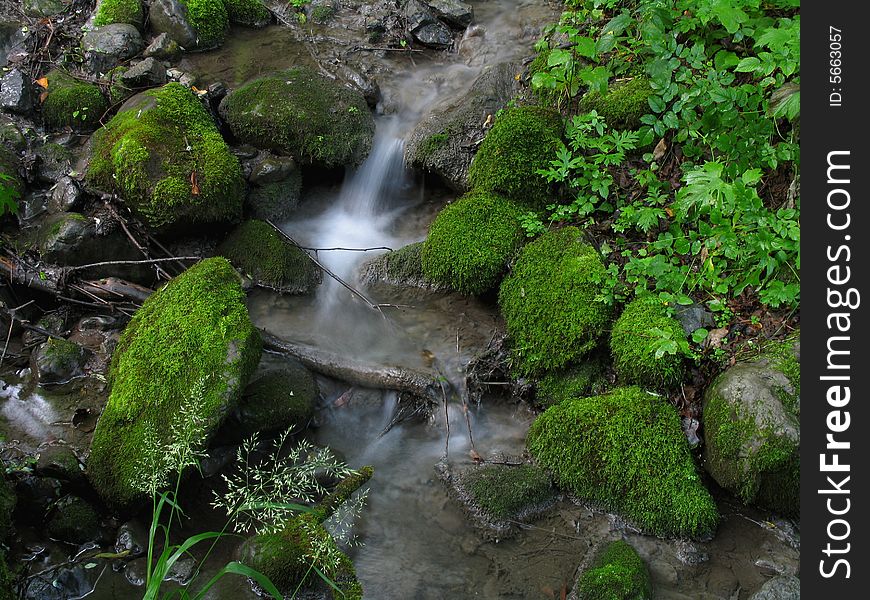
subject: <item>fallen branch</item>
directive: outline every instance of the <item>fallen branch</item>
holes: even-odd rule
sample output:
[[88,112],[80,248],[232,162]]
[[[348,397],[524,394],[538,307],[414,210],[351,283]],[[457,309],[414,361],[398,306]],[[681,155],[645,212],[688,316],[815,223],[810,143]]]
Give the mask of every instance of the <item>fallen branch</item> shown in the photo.
[[172,261],[189,260],[199,261],[202,258],[198,256],[187,256],[185,257],[180,257],[158,258],[142,260],[129,260],[107,261],[74,266],[68,267],[68,271],[71,272],[106,266],[127,265],[138,265],[153,264]]
[[434,402],[439,385],[436,374],[406,367],[379,365],[360,361],[324,350],[286,340],[262,330],[263,345],[265,350],[295,358],[308,368],[321,374],[353,384],[371,388],[396,390],[409,393],[427,403]]

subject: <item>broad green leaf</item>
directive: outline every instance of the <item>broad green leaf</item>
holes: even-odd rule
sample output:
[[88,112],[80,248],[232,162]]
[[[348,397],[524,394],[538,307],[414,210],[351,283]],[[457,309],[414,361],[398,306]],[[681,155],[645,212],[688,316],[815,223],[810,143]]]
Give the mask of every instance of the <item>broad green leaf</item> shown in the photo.
[[723,71],[735,66],[740,62],[738,56],[733,52],[725,50],[721,50],[714,55],[714,66],[717,71]]
[[736,67],[735,70],[739,72],[754,72],[761,67],[761,61],[756,57],[747,57],[741,60]]

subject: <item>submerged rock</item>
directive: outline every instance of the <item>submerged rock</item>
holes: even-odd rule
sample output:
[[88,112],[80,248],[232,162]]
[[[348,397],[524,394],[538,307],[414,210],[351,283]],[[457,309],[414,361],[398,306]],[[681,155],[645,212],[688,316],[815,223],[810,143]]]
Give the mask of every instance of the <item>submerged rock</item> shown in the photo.
[[766,582],[761,589],[752,595],[749,600],[800,600],[800,581],[797,577],[789,575],[790,576],[778,576]]
[[238,401],[239,395],[258,362],[261,350],[261,338],[249,318],[238,276],[225,258],[213,258],[202,261],[175,278],[145,301],[122,334],[112,358],[109,374],[112,393],[95,429],[87,471],[91,482],[106,502],[115,507],[129,506],[144,496],[152,480],[163,481],[175,475],[161,458],[167,445],[175,443],[200,443],[210,437]]
[[272,20],[272,15],[260,0],[225,0],[225,2],[230,22],[249,27],[258,28],[266,27]]
[[82,544],[99,540],[102,535],[99,516],[97,512],[91,504],[81,498],[73,496],[69,496],[57,502],[53,515],[49,520],[46,526],[46,533],[53,539],[74,544]]
[[704,452],[706,469],[719,484],[734,493],[745,502],[755,504],[787,516],[797,516],[800,512],[799,482],[800,466],[800,340],[797,332],[785,341],[771,344],[753,361],[738,363],[719,375],[706,391],[703,400],[703,421],[706,440]]

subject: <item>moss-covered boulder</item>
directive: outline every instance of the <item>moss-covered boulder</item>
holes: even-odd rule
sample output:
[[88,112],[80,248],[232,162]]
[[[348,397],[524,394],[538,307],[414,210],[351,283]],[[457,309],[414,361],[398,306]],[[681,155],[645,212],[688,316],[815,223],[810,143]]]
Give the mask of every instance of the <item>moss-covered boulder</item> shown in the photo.
[[255,378],[245,389],[238,406],[227,423],[226,429],[232,430],[232,437],[239,439],[246,438],[258,432],[267,434],[289,429],[300,430],[305,428],[312,416],[319,392],[315,378],[304,366],[295,361],[290,361],[280,369],[272,369]]
[[218,47],[223,43],[229,28],[229,18],[226,0],[151,0],[149,7],[149,24],[155,34],[165,33],[172,39],[187,50],[203,50]]
[[474,190],[443,209],[432,224],[421,254],[423,272],[427,278],[466,294],[480,294],[497,286],[510,261],[525,240],[525,235],[519,218],[527,211],[518,204],[490,192]]
[[378,284],[385,284],[393,286],[412,287],[433,290],[448,289],[444,286],[430,279],[424,274],[422,263],[423,242],[416,242],[390,252],[386,253],[367,262],[361,267],[361,281],[367,285]]
[[107,125],[93,135],[90,161],[86,174],[88,182],[99,189],[116,191],[130,208],[152,227],[161,227],[176,224],[205,223],[238,220],[242,212],[244,183],[239,163],[226,144],[205,108],[191,91],[176,82],[160,88],[147,91],[130,99]]
[[596,560],[592,568],[586,571],[580,576],[573,596],[578,600],[648,600],[651,596],[651,586],[649,573],[645,564],[634,548],[622,539],[608,545]]
[[554,110],[536,106],[522,106],[505,110],[497,119],[484,139],[469,168],[468,179],[472,187],[500,193],[521,203],[536,206],[546,206],[549,197],[547,181],[537,173],[538,169],[546,168],[555,157],[563,132],[562,116]]
[[87,360],[88,354],[85,348],[67,340],[50,337],[33,352],[33,371],[37,374],[40,385],[60,384],[68,382],[73,379],[84,375],[84,366]]
[[320,271],[304,251],[283,238],[268,224],[262,221],[252,220],[244,223],[235,229],[218,248],[218,253],[230,260],[232,264],[258,284],[283,293],[300,294],[309,293],[321,280]]
[[45,529],[49,537],[53,539],[74,544],[81,544],[98,541],[101,536],[99,515],[94,507],[82,498],[72,496],[68,496],[57,503]]
[[798,516],[800,511],[799,483],[800,465],[800,388],[799,333],[784,341],[769,344],[755,360],[737,363],[718,376],[706,391],[703,400],[703,423],[705,435],[705,468],[720,485],[736,494],[744,502],[755,504],[787,516]]
[[584,357],[596,346],[599,338],[609,323],[611,312],[607,306],[595,300],[605,269],[597,251],[583,240],[582,233],[573,226],[547,233],[523,248],[509,276],[502,282],[499,293],[499,303],[512,344],[516,369],[522,374],[532,374],[561,368]]
[[260,0],[224,0],[230,22],[240,25],[256,28],[263,28],[271,22],[271,14]]
[[608,383],[605,377],[606,369],[604,362],[600,357],[593,356],[569,368],[548,372],[537,381],[535,403],[540,407],[545,409],[568,400],[597,395],[605,391]]
[[111,394],[95,430],[87,469],[90,480],[105,501],[113,506],[127,506],[138,500],[151,481],[163,482],[173,474],[161,458],[167,445],[209,436],[232,409],[259,360],[262,340],[249,318],[238,276],[228,261],[219,257],[202,261],[175,278],[148,299],[136,313],[122,334],[112,358],[109,373]]
[[140,29],[142,28],[144,21],[144,12],[141,0],[99,0],[95,9],[93,24],[98,27],[116,23],[124,23],[133,25]]
[[611,85],[603,96],[598,92],[588,92],[581,100],[578,107],[579,112],[588,112],[595,111],[604,118],[609,127],[620,129],[637,129],[640,125],[640,118],[649,112],[648,98],[653,92],[648,77],[636,77],[626,82]]
[[550,408],[539,416],[531,426],[527,439],[528,450],[565,490],[583,500],[617,513],[646,532],[662,536],[706,536],[712,533],[718,520],[716,504],[702,483],[696,469],[675,408],[661,397],[650,394],[636,387],[617,388],[606,395],[569,400]]
[[298,67],[253,81],[230,93],[221,102],[219,111],[236,138],[259,148],[272,150],[292,157],[302,164],[314,164],[329,168],[361,163],[370,151],[374,132],[374,120],[362,95],[305,67]]
[[109,108],[109,103],[97,85],[78,80],[58,69],[47,74],[48,88],[42,107],[43,116],[45,123],[49,128],[58,129],[66,127],[70,127],[76,130],[91,130],[99,127],[101,119]]
[[683,357],[679,354],[659,353],[661,340],[665,339],[677,342],[685,339],[685,333],[679,321],[668,315],[665,305],[653,294],[643,294],[629,303],[612,327],[610,343],[615,368],[622,384],[634,384],[650,388],[663,389],[673,388],[679,385],[685,373]]
[[554,495],[549,475],[541,469],[533,465],[504,465],[493,464],[471,467],[461,475],[461,485],[469,497],[469,502],[472,508],[481,511],[485,517],[494,521],[505,520],[521,520],[525,514],[549,503]]

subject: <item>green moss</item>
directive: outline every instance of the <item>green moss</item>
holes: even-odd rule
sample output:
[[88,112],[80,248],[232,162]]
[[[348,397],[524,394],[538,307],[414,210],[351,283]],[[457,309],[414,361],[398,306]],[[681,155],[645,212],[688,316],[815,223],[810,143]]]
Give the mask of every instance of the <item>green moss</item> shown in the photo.
[[539,380],[537,384],[536,403],[544,409],[568,400],[602,393],[607,388],[607,382],[605,378],[605,366],[598,357],[585,360],[577,365],[564,370],[549,372]]
[[595,566],[583,574],[578,582],[578,597],[582,600],[644,600],[651,597],[650,577],[645,564],[633,547],[623,540],[619,540],[610,544],[597,560]]
[[12,532],[12,514],[15,508],[17,498],[13,487],[4,477],[0,482],[0,543],[4,543]]
[[68,497],[56,506],[55,513],[46,526],[46,533],[53,539],[78,544],[93,541],[92,535],[100,529],[99,516],[90,504],[78,497]]
[[121,77],[129,68],[121,65],[110,70],[105,76],[109,81],[109,99],[112,105],[118,105],[133,95],[133,90],[122,83]]
[[252,220],[244,223],[233,231],[218,249],[218,253],[231,261],[234,265],[259,283],[289,293],[308,293],[319,281],[319,274],[316,267],[304,251],[285,240],[268,224],[262,221]]
[[267,23],[271,20],[271,14],[260,0],[224,0],[229,18],[231,22],[247,26],[257,26],[264,22]]
[[377,257],[363,266],[362,280],[367,283],[384,283],[399,286],[410,286],[433,289],[442,287],[428,278],[423,272],[422,259],[423,242],[416,242]]
[[[105,500],[113,506],[130,504],[140,497],[142,473],[142,456],[150,451],[149,437],[156,436],[160,444],[172,442],[173,428],[185,436],[193,413],[205,431],[213,431],[234,404],[258,362],[262,340],[249,318],[238,276],[225,258],[213,258],[202,261],[175,278],[145,301],[123,332],[113,355],[109,371],[110,397],[95,430],[87,468],[90,479]],[[166,471],[158,469],[157,477],[169,475]]]
[[524,204],[536,206],[546,205],[549,197],[547,182],[536,170],[548,167],[558,148],[563,129],[561,116],[553,110],[532,106],[524,106],[505,110],[495,121],[493,126],[484,139],[469,169],[469,181],[472,187],[497,192]]
[[208,113],[191,91],[176,82],[145,92],[133,100],[104,127],[94,134],[92,155],[86,175],[89,183],[99,189],[117,190],[126,203],[153,228],[180,222],[209,222],[235,220],[241,216],[244,184],[239,163],[224,141]]
[[[532,87],[532,93],[543,105],[558,106],[560,99],[560,91],[556,89],[543,87],[537,88]],[[550,49],[540,50],[528,68],[530,78],[533,78],[538,73],[549,71],[548,61],[551,51]]]
[[777,387],[776,391],[779,398],[788,411],[797,416],[800,416],[800,364],[798,359],[800,338],[800,331],[798,330],[782,341],[771,342],[765,345],[760,357],[769,361],[772,367],[784,374],[790,383],[791,389]]
[[426,157],[430,156],[435,153],[446,145],[450,138],[449,133],[445,132],[434,134],[426,138],[421,144],[420,155],[421,153],[421,160],[425,161]]
[[312,22],[319,24],[325,24],[334,18],[336,11],[333,6],[321,4],[312,8],[310,15]]
[[216,47],[223,43],[229,27],[229,18],[225,0],[179,0],[182,4],[186,5],[188,22],[197,34],[197,48],[202,49]]
[[595,300],[598,289],[598,282],[606,272],[597,251],[583,241],[581,232],[572,226],[555,231],[548,232],[522,249],[510,275],[502,282],[499,294],[499,303],[512,344],[516,371],[527,375],[565,367],[570,363],[581,359],[595,347],[610,318],[610,308]]
[[486,514],[497,519],[514,519],[525,510],[545,502],[554,496],[549,476],[539,468],[531,465],[510,466],[506,465],[486,465],[473,468],[463,475],[463,484],[470,494],[474,505],[478,507]]
[[519,218],[527,211],[519,205],[489,192],[474,190],[443,209],[432,224],[422,250],[422,266],[425,277],[466,294],[480,294],[496,286],[506,270],[508,263],[525,239]]
[[88,130],[98,127],[101,119],[108,109],[108,102],[98,86],[77,80],[60,71],[53,71],[47,75],[48,84],[47,93],[42,108],[44,121],[48,127],[56,129],[68,127],[78,130]]
[[579,104],[579,112],[586,113],[594,110],[602,116],[610,127],[618,129],[635,129],[640,126],[640,118],[650,111],[647,99],[653,93],[648,77],[637,77],[625,83],[612,85],[604,96],[597,92],[589,92],[581,100]]
[[327,167],[360,164],[370,150],[374,127],[373,118],[362,95],[328,79],[308,68],[298,67],[276,75],[256,80],[230,93],[221,103],[221,113],[235,136],[240,140],[261,148],[274,150],[279,153],[292,156],[302,163],[312,163]]
[[318,393],[318,387],[315,379],[306,368],[295,362],[289,362],[284,368],[267,372],[248,385],[244,392],[237,411],[235,428],[240,437],[246,437],[257,432],[272,432],[290,428],[298,429],[306,426],[313,413]]
[[550,408],[536,419],[528,433],[527,448],[542,466],[550,471],[559,485],[579,498],[620,514],[646,532],[664,536],[704,536],[712,533],[718,520],[717,506],[697,474],[676,410],[663,399],[635,387],[617,389],[605,395],[566,401]]
[[656,358],[658,347],[656,342],[663,337],[676,341],[685,339],[685,333],[680,323],[668,315],[665,307],[657,297],[651,294],[645,294],[638,297],[628,304],[613,326],[610,343],[616,370],[622,384],[634,384],[656,389],[669,389],[678,386],[682,380],[685,372],[683,358],[678,354],[665,354]]
[[100,0],[95,16],[94,25],[99,27],[115,23],[124,23],[133,25],[137,27],[142,27],[144,17],[142,4],[140,0]]
[[56,365],[61,371],[72,371],[78,368],[82,363],[82,358],[85,350],[79,345],[64,339],[59,339],[54,337],[50,337],[45,341],[43,352],[46,360]]
[[24,183],[18,173],[16,157],[4,148],[0,146],[0,174],[6,177],[0,179],[0,186],[7,186],[12,188],[12,194],[13,200],[20,198],[24,191]]

